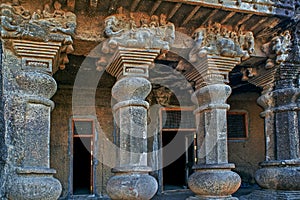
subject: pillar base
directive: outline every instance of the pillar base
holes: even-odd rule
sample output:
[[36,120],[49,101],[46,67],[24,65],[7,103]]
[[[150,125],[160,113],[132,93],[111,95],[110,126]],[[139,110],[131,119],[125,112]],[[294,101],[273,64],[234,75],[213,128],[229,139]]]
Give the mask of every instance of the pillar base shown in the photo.
[[124,199],[125,200],[150,200],[155,194],[158,188],[158,185],[156,179],[148,174],[151,169],[150,167],[123,167],[119,168],[114,168],[112,171],[116,174],[110,178],[107,184],[107,192],[111,199],[116,200]]
[[57,200],[61,194],[62,188],[61,183],[56,179],[52,177],[56,170],[51,169],[29,168],[21,168],[17,170],[17,176],[10,181],[10,187],[8,191],[8,199],[31,200]]
[[196,195],[196,199],[224,199],[236,199],[230,195],[237,191],[241,183],[241,179],[237,173],[230,171],[234,168],[234,164],[216,164],[214,165],[198,165],[194,167],[195,173],[190,176],[188,182],[189,187]]
[[262,188],[274,190],[286,190],[288,191],[293,190],[300,191],[300,160],[282,160],[280,161],[267,161],[260,164],[263,167],[257,171],[255,177],[255,178],[257,182]]

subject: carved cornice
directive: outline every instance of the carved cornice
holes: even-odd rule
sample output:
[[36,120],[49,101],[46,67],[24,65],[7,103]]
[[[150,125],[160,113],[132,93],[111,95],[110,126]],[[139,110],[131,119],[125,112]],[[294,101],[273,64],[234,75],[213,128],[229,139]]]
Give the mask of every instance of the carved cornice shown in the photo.
[[59,68],[64,69],[65,65],[68,61],[67,55],[73,51],[72,43],[73,43],[72,37],[75,33],[76,23],[76,15],[71,12],[66,12],[61,9],[61,5],[58,1],[54,1],[53,8],[48,4],[44,4],[44,11],[38,10],[32,13],[24,8],[18,1],[13,1],[13,3],[6,3],[0,4],[1,14],[1,38],[4,40],[12,40],[13,48],[17,56],[21,56],[23,67],[29,67],[27,66],[42,68],[46,71],[50,72],[52,70],[59,67]]
[[225,57],[238,58],[246,59],[250,57],[250,55],[254,53],[254,37],[252,31],[235,31],[218,23],[214,23],[213,25],[209,25],[206,27],[200,27],[195,30],[193,34],[193,39],[194,37],[195,44],[193,48],[189,54],[189,59],[192,63],[196,63],[201,57],[205,57],[207,55],[213,55]]

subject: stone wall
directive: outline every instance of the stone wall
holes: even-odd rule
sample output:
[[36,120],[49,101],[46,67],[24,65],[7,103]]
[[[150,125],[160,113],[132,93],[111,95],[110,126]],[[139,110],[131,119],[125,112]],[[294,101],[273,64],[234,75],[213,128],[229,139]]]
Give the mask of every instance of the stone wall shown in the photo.
[[[71,123],[71,116],[82,117],[93,117],[93,109],[96,109],[97,116],[96,125],[96,134],[97,138],[96,149],[96,154],[97,160],[103,159],[100,156],[104,159],[110,159],[113,155],[106,155],[107,151],[103,151],[106,149],[103,142],[104,139],[103,134],[111,141],[113,141],[113,124],[111,106],[111,95],[110,88],[99,88],[96,93],[96,105],[81,105],[84,107],[72,109],[72,87],[65,87],[59,88],[56,94],[53,98],[56,106],[52,114],[51,133],[51,166],[57,170],[56,177],[61,181],[63,188],[62,196],[66,197],[68,194],[70,178],[70,142],[69,138]],[[110,169],[104,165],[99,161],[97,166],[95,168],[96,172],[95,176],[95,190],[98,195],[105,193],[106,182],[111,175]],[[82,90],[82,95],[80,99],[85,102],[87,98],[92,98],[93,94],[91,90],[85,89],[87,90]]]
[[264,161],[265,155],[265,150],[264,127],[264,120],[260,117],[260,113],[264,110],[257,105],[256,101],[260,94],[256,93],[246,93],[233,95],[227,100],[231,107],[229,111],[244,111],[248,113],[248,138],[244,140],[230,140],[228,144],[229,156],[229,162],[235,163],[237,173],[241,176],[243,183],[248,183],[252,184],[255,183],[254,176],[255,172],[259,167],[258,163]]

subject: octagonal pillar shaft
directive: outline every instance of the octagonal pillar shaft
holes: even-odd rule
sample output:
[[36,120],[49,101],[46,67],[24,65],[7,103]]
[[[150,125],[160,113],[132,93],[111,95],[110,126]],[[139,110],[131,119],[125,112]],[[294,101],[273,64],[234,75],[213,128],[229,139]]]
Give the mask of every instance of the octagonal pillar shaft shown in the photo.
[[149,104],[144,100],[151,91],[151,83],[147,80],[148,76],[148,68],[153,62],[156,57],[159,53],[159,50],[151,50],[127,48],[119,47],[114,57],[114,61],[106,70],[113,75],[117,77],[117,81],[112,89],[112,95],[117,102],[113,108],[114,119],[119,133],[118,165],[112,170],[115,175],[108,180],[107,188],[107,192],[112,199],[151,199],[156,192],[158,187],[157,182],[153,177],[148,174],[152,169],[147,164],[147,111]]
[[225,84],[228,80],[228,74],[238,62],[238,59],[218,56],[210,56],[208,55],[202,59],[196,69],[201,76],[198,83],[196,92],[192,96],[192,100],[198,107],[195,111],[197,130],[197,162],[194,167],[195,173],[190,176],[188,182],[190,189],[197,195],[188,199],[237,199],[231,196],[239,187],[241,182],[239,175],[231,171],[235,166],[232,164],[228,163],[227,134],[227,112],[229,105],[225,103],[231,92],[231,87]]

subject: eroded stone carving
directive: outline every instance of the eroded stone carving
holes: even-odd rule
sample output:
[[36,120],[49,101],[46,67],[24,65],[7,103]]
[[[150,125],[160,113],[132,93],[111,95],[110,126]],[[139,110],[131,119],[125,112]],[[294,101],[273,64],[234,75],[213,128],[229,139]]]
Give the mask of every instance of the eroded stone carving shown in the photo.
[[164,50],[169,50],[169,46],[173,41],[175,37],[175,28],[173,24],[166,21],[166,16],[162,13],[159,18],[155,15],[151,17],[151,22],[147,24],[147,20],[144,15],[141,17],[139,25],[136,21],[134,13],[130,13],[129,17],[122,13],[110,16],[106,18],[105,23],[105,34],[110,38],[108,44],[110,48],[114,48],[118,45],[128,47],[154,48],[158,48]]
[[61,9],[61,5],[57,0],[54,4],[54,11],[55,12],[51,13],[50,5],[46,4],[43,11],[37,10],[31,14],[30,11],[26,10],[19,4],[8,4],[8,3],[0,5],[1,11],[1,18],[2,22],[1,37],[4,38],[19,38],[36,40],[47,41],[63,41],[66,43],[72,42],[71,36],[75,34],[76,22],[76,15],[71,12],[66,12]]
[[54,10],[55,11],[51,12],[51,7],[47,4],[45,4],[43,12],[39,9],[38,9],[32,13],[24,8],[19,2],[16,0],[11,3],[4,3],[0,5],[1,22],[1,37],[4,39],[16,39],[33,41],[50,42],[61,42],[62,46],[58,60],[59,60],[59,65],[61,69],[65,68],[65,64],[69,62],[68,61],[67,54],[72,52],[73,50],[72,44],[73,42],[72,38],[75,34],[76,24],[76,15],[71,12],[66,12],[61,9],[61,5],[57,0],[54,4]]
[[265,66],[267,69],[272,68],[276,65],[274,64],[279,64],[283,62],[287,59],[289,51],[291,50],[290,45],[291,47],[291,38],[290,31],[288,30],[284,31],[284,32],[277,36],[273,37],[271,41],[267,43],[262,46],[262,50],[268,57],[268,59]]
[[164,57],[166,53],[170,48],[170,45],[174,42],[175,36],[175,28],[174,24],[166,20],[166,15],[162,13],[159,17],[155,15],[149,16],[147,14],[135,13],[126,13],[121,6],[118,10],[117,14],[111,15],[105,19],[105,26],[104,33],[108,40],[104,41],[102,45],[101,51],[102,55],[97,63],[98,69],[99,70],[103,69],[109,62],[108,54],[113,54],[118,46],[121,46],[131,48],[154,49],[160,49],[162,53],[160,57]]
[[254,53],[254,37],[252,31],[244,31],[240,30],[236,32],[227,27],[223,26],[217,22],[212,25],[208,25],[207,27],[200,27],[195,30],[193,34],[193,39],[194,37],[195,44],[189,55],[190,62],[194,62],[198,61],[199,57],[203,57],[208,54],[221,56],[228,57],[241,57],[242,59],[246,59],[250,57],[250,55]]

